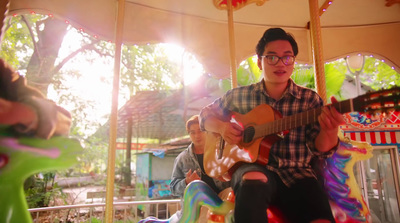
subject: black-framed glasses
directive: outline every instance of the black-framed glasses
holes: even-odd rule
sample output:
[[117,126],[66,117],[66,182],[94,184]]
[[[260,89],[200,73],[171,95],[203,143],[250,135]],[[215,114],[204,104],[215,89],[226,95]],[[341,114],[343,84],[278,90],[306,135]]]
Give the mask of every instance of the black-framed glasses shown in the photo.
[[282,61],[284,65],[292,65],[294,63],[295,59],[295,57],[290,55],[280,57],[275,55],[264,55],[260,57],[265,57],[269,65],[276,65],[279,61],[280,60]]

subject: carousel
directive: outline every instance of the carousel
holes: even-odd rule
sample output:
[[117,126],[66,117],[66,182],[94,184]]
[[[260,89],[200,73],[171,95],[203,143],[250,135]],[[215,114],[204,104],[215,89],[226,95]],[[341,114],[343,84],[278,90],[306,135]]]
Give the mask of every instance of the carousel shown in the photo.
[[[113,0],[58,0],[5,0],[0,3],[1,37],[8,18],[22,14],[41,14],[60,19],[95,38],[115,43],[113,94],[110,121],[105,222],[113,222],[113,201],[115,170],[115,157],[118,122],[118,101],[122,44],[174,43],[180,45],[195,55],[208,73],[217,78],[231,78],[233,87],[237,87],[236,69],[239,63],[254,54],[254,44],[265,30],[272,27],[281,27],[293,34],[301,50],[295,61],[304,64],[313,64],[317,91],[327,103],[324,69],[324,63],[341,58],[368,56],[384,61],[395,71],[400,72],[400,0],[353,1],[315,0],[205,0],[198,1],[182,0]],[[345,115],[346,123],[338,134],[341,139],[340,148],[326,163],[327,167],[323,176],[331,182],[326,189],[330,195],[332,210],[337,222],[400,222],[400,174],[399,161],[400,139],[399,87],[375,92],[360,92],[358,88],[356,98],[361,102],[371,102],[362,105],[360,110],[349,109]],[[53,169],[66,168],[74,163],[74,154],[82,152],[79,143],[66,138],[53,138],[48,141],[25,138],[15,139],[4,133],[0,139],[0,222],[32,222],[23,194],[22,183],[26,177],[35,172]],[[209,207],[209,222],[232,222],[234,194],[221,199],[201,182],[194,182],[186,188],[184,200],[184,217],[178,222],[197,222],[201,206]],[[272,222],[284,222],[284,218],[272,210],[267,210]],[[147,218],[142,222],[172,222],[172,219]],[[380,112],[378,117],[362,113],[374,110]],[[59,156],[53,156],[49,150],[58,149]],[[20,160],[38,160],[35,165]],[[31,171],[24,171],[28,165]]]

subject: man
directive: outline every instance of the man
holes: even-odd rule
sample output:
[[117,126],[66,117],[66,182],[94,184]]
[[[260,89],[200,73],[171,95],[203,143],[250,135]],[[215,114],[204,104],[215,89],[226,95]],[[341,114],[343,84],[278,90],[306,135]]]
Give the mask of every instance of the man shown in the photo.
[[[205,182],[218,194],[223,190],[229,187],[230,183],[228,182],[223,182],[216,179],[209,177],[205,172],[203,164],[203,159],[205,143],[205,132],[200,131],[198,115],[194,115],[186,123],[186,129],[189,135],[192,142],[188,147],[188,148],[180,153],[175,160],[171,178],[170,188],[172,195],[176,196],[183,197],[186,186],[191,182],[195,180],[201,180]],[[181,216],[181,213],[178,213],[179,217]]]
[[[268,165],[264,166],[254,163],[241,164],[232,175],[231,185],[236,196],[235,205],[235,223],[248,222],[268,222],[266,213],[266,209],[271,205],[278,207],[291,222],[334,222],[327,197],[319,184],[309,162],[314,156],[327,155],[337,148],[338,140],[337,134],[339,125],[345,122],[343,117],[333,108],[324,107],[315,124],[303,126],[291,130],[283,138],[272,145],[270,149]],[[246,114],[259,105],[266,104],[281,113],[283,117],[323,106],[323,101],[317,93],[309,89],[296,85],[290,78],[294,68],[295,57],[298,53],[298,46],[292,35],[279,28],[273,28],[267,30],[257,44],[256,51],[258,58],[258,66],[263,74],[263,79],[258,83],[230,90],[223,96],[202,110],[200,116],[201,130],[219,133],[228,144],[238,144],[242,139],[243,128],[239,125],[228,120],[232,112]]]

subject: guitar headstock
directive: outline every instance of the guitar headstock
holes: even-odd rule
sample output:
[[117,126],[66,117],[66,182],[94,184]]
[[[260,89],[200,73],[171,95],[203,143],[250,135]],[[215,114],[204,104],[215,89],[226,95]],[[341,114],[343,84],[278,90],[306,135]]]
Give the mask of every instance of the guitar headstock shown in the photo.
[[381,90],[374,92],[369,92],[363,95],[357,97],[353,99],[353,103],[354,111],[357,111],[361,113],[371,114],[374,115],[378,113],[384,114],[394,110],[400,110],[400,87],[393,87],[395,88]]

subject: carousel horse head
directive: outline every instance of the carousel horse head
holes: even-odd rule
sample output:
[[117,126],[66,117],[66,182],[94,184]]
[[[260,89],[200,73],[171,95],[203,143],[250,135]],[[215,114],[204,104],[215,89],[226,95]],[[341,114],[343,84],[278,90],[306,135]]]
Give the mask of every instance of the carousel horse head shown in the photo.
[[370,222],[370,212],[361,193],[354,174],[353,168],[356,162],[370,159],[373,155],[372,153],[373,147],[367,143],[363,142],[356,142],[342,136],[340,136],[341,139],[338,150],[331,157],[326,160],[326,165],[323,172],[324,180],[325,181],[324,186],[330,200],[332,211],[337,222],[345,223],[356,222]]
[[42,171],[58,170],[68,168],[77,162],[77,158],[78,153],[82,152],[82,148],[79,142],[70,138],[60,137],[54,137],[48,140],[36,138],[17,138],[4,135],[4,128],[0,128],[0,216],[0,222],[33,222],[28,210],[28,206],[25,197],[23,187],[24,182],[29,176]]

